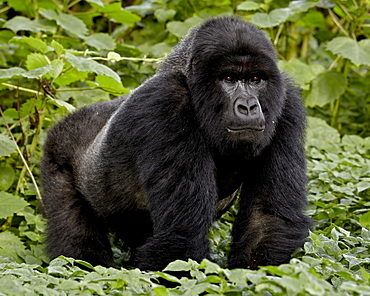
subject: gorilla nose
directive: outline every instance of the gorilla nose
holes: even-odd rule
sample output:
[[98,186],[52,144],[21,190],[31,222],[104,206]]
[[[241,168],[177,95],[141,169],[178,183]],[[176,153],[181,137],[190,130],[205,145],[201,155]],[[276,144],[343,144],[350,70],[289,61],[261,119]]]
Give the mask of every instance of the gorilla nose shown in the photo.
[[246,116],[251,117],[259,116],[262,112],[260,105],[257,99],[255,98],[246,99],[242,98],[238,98],[237,100],[236,98],[235,108],[235,112],[237,116],[244,117]]
[[254,97],[250,98],[240,97],[235,100],[234,111],[236,116],[241,123],[243,125],[247,128],[261,130],[265,129],[265,119],[258,99]]

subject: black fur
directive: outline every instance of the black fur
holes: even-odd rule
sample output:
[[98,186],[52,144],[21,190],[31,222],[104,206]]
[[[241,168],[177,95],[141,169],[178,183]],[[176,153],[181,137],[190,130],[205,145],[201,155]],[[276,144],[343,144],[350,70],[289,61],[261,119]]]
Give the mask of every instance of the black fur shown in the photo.
[[50,256],[64,255],[107,266],[113,265],[111,249],[107,237],[107,231],[113,231],[133,249],[136,267],[158,271],[175,259],[209,259],[209,230],[217,215],[226,210],[230,203],[226,198],[241,187],[240,209],[233,228],[233,242],[228,267],[256,268],[260,265],[279,264],[288,262],[293,251],[304,244],[311,221],[302,213],[306,203],[305,153],[302,145],[305,123],[305,112],[298,92],[276,66],[276,55],[271,44],[261,31],[237,18],[216,18],[207,21],[184,38],[163,63],[161,69],[128,97],[95,104],[73,113],[51,129],[45,145],[42,166],[45,212],[48,219],[47,243]]

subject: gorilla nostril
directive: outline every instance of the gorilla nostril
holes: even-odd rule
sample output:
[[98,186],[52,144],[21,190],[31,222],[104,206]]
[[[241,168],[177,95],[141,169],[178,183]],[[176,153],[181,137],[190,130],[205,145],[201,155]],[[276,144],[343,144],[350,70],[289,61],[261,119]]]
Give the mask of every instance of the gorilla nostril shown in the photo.
[[258,106],[259,105],[255,104],[251,106],[250,107],[249,109],[251,113],[259,111],[258,110]]
[[247,106],[240,104],[239,103],[238,108],[239,112],[243,114],[246,114],[246,116],[249,112],[249,108]]

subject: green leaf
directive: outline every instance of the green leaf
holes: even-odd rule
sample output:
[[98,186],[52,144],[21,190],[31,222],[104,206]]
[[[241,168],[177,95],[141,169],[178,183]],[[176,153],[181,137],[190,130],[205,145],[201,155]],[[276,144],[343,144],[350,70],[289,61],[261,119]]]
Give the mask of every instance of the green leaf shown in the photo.
[[173,21],[168,23],[167,24],[167,28],[169,32],[176,36],[180,38],[184,37],[188,32],[191,27],[191,24],[179,21]]
[[66,52],[63,46],[59,43],[54,40],[52,40],[51,45],[54,49],[57,54],[57,55],[61,55],[66,53]]
[[85,0],[89,3],[93,3],[99,6],[104,7],[104,3],[100,0]]
[[370,188],[370,179],[368,179],[363,181],[362,181],[355,184],[355,186],[358,192],[361,192],[366,190]]
[[112,4],[106,5],[102,8],[98,10],[104,13],[104,14],[110,18],[112,18],[115,22],[125,24],[135,24],[133,23],[138,22],[142,19],[140,17],[128,11],[123,10],[121,6],[121,2],[117,2]]
[[114,39],[110,36],[108,34],[102,33],[98,33],[90,35],[84,39],[87,44],[96,48],[99,50],[105,49],[108,50],[114,50],[116,47],[116,43]]
[[56,59],[51,62],[52,69],[49,74],[54,78],[58,78],[62,71],[64,66],[64,62],[62,60]]
[[43,53],[45,53],[47,50],[47,44],[41,40],[33,37],[22,37],[16,36],[10,40],[11,43],[22,44],[26,44],[35,49]]
[[100,75],[103,75],[111,77],[117,81],[117,82],[121,82],[120,78],[117,73],[112,70],[106,66],[99,63],[93,60],[75,56],[73,54],[67,53],[66,52],[66,57],[73,67],[80,71],[91,72],[93,72]]
[[319,4],[319,1],[313,1],[315,2],[307,1],[301,1],[297,0],[299,1],[291,1],[289,4],[289,8],[295,12],[303,12],[309,10],[309,9],[314,7]]
[[360,223],[363,227],[370,228],[370,211],[366,213],[361,216],[359,220]]
[[262,28],[269,28],[274,27],[284,22],[288,19],[292,12],[291,9],[287,8],[280,8],[273,10],[269,13],[257,13],[252,16],[251,21],[253,23],[258,26]]
[[355,40],[347,37],[337,37],[330,41],[327,45],[327,49],[336,54],[352,61],[353,64],[357,65],[370,65],[370,54],[369,49],[366,45],[366,43],[359,43]]
[[250,1],[246,1],[241,3],[237,6],[237,10],[241,10],[248,11],[258,10],[261,6],[261,5],[255,2]]
[[27,56],[26,65],[28,70],[32,70],[38,68],[48,65],[49,65],[50,62],[49,61],[46,57],[45,55],[38,53],[32,53]]
[[51,65],[48,65],[34,69],[31,70],[23,74],[24,77],[32,79],[37,78],[43,77],[44,76],[48,74],[53,70],[53,67]]
[[88,76],[88,72],[83,72],[79,71],[75,68],[73,68],[63,73],[53,81],[60,86],[65,86],[70,84],[74,82],[86,80]]
[[58,14],[53,10],[40,10],[39,13],[44,17],[49,20],[55,20],[57,18]]
[[57,24],[61,26],[63,29],[76,36],[83,39],[88,32],[88,30],[84,22],[79,19],[73,15],[69,14],[60,13],[56,18]]
[[1,232],[0,235],[0,256],[7,257],[12,257],[16,259],[18,258],[17,254],[25,251],[25,247],[20,238],[13,234],[14,233],[6,232]]
[[6,218],[16,213],[21,210],[29,204],[23,199],[17,196],[15,196],[3,191],[0,191],[0,218]]
[[1,135],[0,133],[0,157],[6,156],[10,156],[10,154],[15,152],[17,151],[14,142],[5,135]]
[[22,77],[22,75],[27,71],[22,68],[16,67],[11,67],[13,68],[1,69],[0,70],[0,79],[18,78]]
[[154,15],[160,23],[161,22],[165,22],[170,19],[171,19],[175,16],[176,12],[175,10],[171,9],[166,10],[161,8],[155,11]]
[[[1,190],[5,191],[9,189],[13,183],[15,179],[15,173],[13,167],[8,164],[7,164],[3,163],[5,164],[0,164],[0,190]],[[0,203],[1,205],[1,200]]]
[[49,100],[55,105],[69,112],[72,112],[76,110],[76,108],[72,105],[68,103],[61,100],[52,98],[53,97],[48,96]]
[[188,262],[180,260],[176,260],[168,264],[163,271],[189,271],[193,268],[191,268],[191,264]]
[[318,106],[322,107],[327,104],[335,100],[344,93],[347,87],[347,78],[341,73],[332,71],[328,72],[325,72],[318,75],[312,82],[312,88],[306,99],[306,105],[310,107]]
[[179,21],[174,21],[167,23],[167,30],[174,35],[180,38],[184,37],[188,32],[190,28],[199,24],[203,21],[200,17],[192,17],[187,19],[183,22]]
[[40,21],[33,21],[28,18],[21,16],[17,16],[6,22],[2,27],[7,28],[11,30],[15,33],[22,30],[27,31],[31,31],[37,33],[44,31],[45,32],[51,32],[53,31],[53,27],[45,24]]
[[283,69],[281,70],[288,72],[300,86],[301,88],[305,89],[309,89],[308,83],[312,81],[316,76],[317,74],[313,71],[312,67],[304,63],[297,59],[291,59],[291,60],[285,63],[281,62],[279,62],[279,66]]
[[338,131],[327,124],[324,120],[317,118],[312,117],[308,117],[307,144],[318,148],[325,147],[327,143],[340,143],[340,136]]
[[118,82],[112,78],[111,77],[98,75],[96,78],[96,81],[98,85],[102,90],[115,95],[116,96],[120,96],[120,95],[128,93],[129,91],[128,89],[124,88],[120,80],[119,82]]
[[28,15],[34,16],[35,14],[35,5],[29,0],[9,0],[7,1],[10,6],[14,8],[14,10],[21,12],[23,12]]

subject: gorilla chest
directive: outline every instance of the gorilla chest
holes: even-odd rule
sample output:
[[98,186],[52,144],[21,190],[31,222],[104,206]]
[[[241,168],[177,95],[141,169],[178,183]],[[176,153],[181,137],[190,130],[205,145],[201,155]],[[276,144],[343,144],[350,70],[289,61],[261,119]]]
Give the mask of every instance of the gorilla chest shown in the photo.
[[218,201],[216,207],[216,211],[219,216],[223,214],[231,205],[236,196],[239,189],[242,183],[242,175],[240,171],[234,167],[230,167],[223,163],[219,163],[216,167],[215,171],[215,175],[218,193]]

